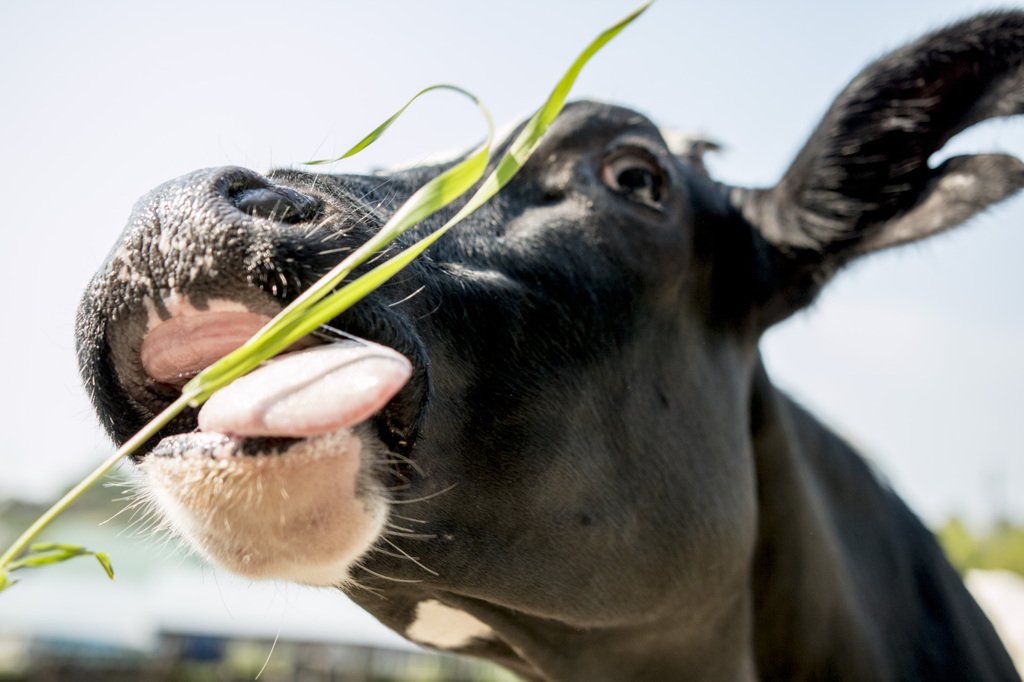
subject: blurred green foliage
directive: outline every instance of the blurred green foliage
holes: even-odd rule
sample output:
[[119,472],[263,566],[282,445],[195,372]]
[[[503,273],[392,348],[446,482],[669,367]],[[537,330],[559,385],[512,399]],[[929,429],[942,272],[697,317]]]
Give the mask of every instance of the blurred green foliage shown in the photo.
[[972,568],[983,569],[1006,569],[1024,576],[1024,526],[1014,524],[1008,521],[998,521],[989,531],[982,533],[975,533],[956,517],[934,532],[953,565],[961,574]]

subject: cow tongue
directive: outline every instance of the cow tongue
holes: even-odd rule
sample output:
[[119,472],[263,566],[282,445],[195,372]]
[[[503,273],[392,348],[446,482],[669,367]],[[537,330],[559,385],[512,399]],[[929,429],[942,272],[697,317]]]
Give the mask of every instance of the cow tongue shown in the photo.
[[411,376],[411,364],[404,356],[390,348],[365,341],[344,341],[279,356],[215,393],[203,406],[198,416],[199,426],[202,431],[241,437],[311,437],[355,425],[367,419],[386,405]]

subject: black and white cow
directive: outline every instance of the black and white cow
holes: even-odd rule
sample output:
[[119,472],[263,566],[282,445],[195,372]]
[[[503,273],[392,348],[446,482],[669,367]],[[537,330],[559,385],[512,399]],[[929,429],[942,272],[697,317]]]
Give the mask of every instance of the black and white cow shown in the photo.
[[[672,154],[654,125],[634,111],[591,102],[568,106],[524,169],[504,191],[387,285],[287,354],[170,423],[137,460],[145,486],[173,528],[210,560],[242,575],[338,586],[387,625],[418,643],[491,659],[533,680],[1019,680],[996,635],[927,530],[854,450],[772,386],[759,358],[758,340],[767,328],[807,305],[837,270],[857,256],[950,229],[1024,186],[1024,163],[996,154],[954,157],[932,169],[928,158],[958,132],[981,120],[1024,112],[1024,12],[986,14],[924,38],[873,63],[843,91],[781,181],[773,189],[735,189],[712,181],[694,159]],[[185,379],[235,347],[379,226],[404,198],[441,169],[434,165],[395,175],[325,176],[283,169],[265,177],[241,168],[206,169],[167,183],[140,200],[126,230],[84,296],[78,324],[80,370],[102,420],[115,441],[122,442],[176,397]],[[449,209],[402,240],[407,243],[452,213]]]

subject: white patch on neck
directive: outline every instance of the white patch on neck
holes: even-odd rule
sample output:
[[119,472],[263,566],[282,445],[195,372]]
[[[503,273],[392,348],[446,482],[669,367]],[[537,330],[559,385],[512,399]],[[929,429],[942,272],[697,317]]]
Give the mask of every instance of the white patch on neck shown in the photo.
[[405,636],[418,643],[432,646],[442,649],[457,649],[468,645],[475,639],[494,639],[494,631],[487,625],[469,614],[447,606],[436,600],[428,600],[417,604],[415,621],[406,629]]

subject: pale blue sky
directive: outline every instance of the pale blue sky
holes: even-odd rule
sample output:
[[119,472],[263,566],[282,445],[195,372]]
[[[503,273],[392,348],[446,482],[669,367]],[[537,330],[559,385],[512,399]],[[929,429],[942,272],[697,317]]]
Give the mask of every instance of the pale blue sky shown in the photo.
[[[6,311],[2,344],[7,392],[0,398],[0,495],[49,496],[93,466],[109,449],[77,384],[71,333],[79,293],[114,241],[137,197],[163,181],[200,167],[239,163],[259,170],[299,163],[344,149],[426,84],[451,81],[478,93],[499,121],[511,122],[537,105],[574,56],[596,33],[632,9],[633,1],[565,2],[267,2],[225,3],[187,0],[165,4],[131,2],[47,3],[7,0],[0,4],[0,190]],[[764,346],[772,375],[817,413],[868,451],[901,493],[931,522],[960,511],[980,521],[1006,511],[1024,517],[1024,420],[1020,416],[1024,378],[1023,200],[999,208],[959,232],[860,263],[839,278],[814,309],[770,333]],[[708,163],[718,178],[739,184],[763,185],[776,181],[837,91],[863,66],[886,50],[991,3],[937,0],[913,2],[659,2],[588,65],[573,94],[634,106],[664,126],[711,135],[728,148]],[[336,170],[355,172],[472,145],[484,132],[473,107],[447,94],[418,103],[380,144]],[[1005,149],[1024,155],[1024,124],[1003,122],[956,143],[964,149]]]

